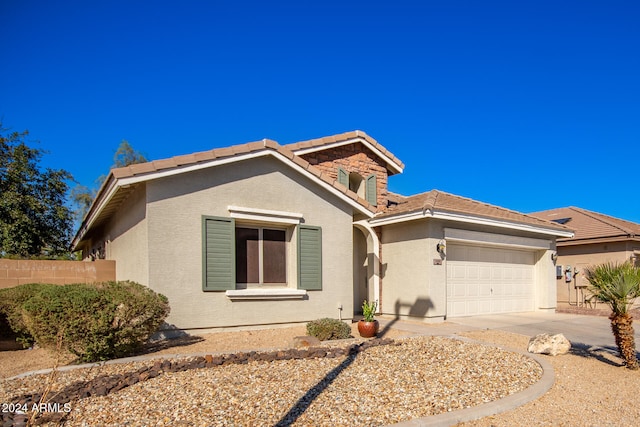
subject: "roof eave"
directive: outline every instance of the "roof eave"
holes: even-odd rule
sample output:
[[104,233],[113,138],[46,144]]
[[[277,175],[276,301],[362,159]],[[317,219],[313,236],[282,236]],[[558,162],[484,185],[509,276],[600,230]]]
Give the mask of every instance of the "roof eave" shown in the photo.
[[117,181],[112,171],[111,171],[100,188],[96,197],[92,203],[79,228],[71,242],[70,246],[72,251],[78,250],[78,246],[86,234],[91,228],[100,213],[112,198],[118,188]]
[[607,243],[611,243],[629,241],[633,241],[640,242],[640,236],[630,235],[622,235],[618,236],[609,236],[588,238],[574,239],[558,239],[558,246],[572,246],[590,244]]
[[424,209],[412,212],[400,214],[379,219],[374,218],[368,222],[373,226],[381,226],[409,221],[426,218],[430,218],[444,220],[462,222],[488,226],[529,232],[557,237],[573,237],[573,232],[565,230],[561,230],[549,227],[543,227],[525,223],[508,221],[492,218],[477,216],[461,213],[439,211],[435,211],[430,209]]

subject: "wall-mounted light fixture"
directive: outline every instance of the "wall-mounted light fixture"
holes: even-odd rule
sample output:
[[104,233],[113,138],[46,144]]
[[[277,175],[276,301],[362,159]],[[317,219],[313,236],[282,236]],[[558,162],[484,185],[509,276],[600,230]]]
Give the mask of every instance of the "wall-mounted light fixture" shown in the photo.
[[555,251],[551,253],[551,260],[555,263],[557,261],[558,257],[557,251],[556,253]]
[[446,245],[444,241],[442,239],[436,246],[436,248],[437,252],[442,253],[445,251],[446,247]]

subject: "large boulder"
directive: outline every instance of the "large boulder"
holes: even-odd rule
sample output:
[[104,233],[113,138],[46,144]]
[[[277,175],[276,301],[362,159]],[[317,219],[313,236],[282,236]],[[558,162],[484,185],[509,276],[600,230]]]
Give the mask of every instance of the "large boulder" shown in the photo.
[[543,333],[531,338],[528,345],[528,350],[530,353],[541,354],[546,354],[554,356],[560,354],[565,354],[569,351],[571,344],[567,338],[562,334],[551,335],[546,333]]

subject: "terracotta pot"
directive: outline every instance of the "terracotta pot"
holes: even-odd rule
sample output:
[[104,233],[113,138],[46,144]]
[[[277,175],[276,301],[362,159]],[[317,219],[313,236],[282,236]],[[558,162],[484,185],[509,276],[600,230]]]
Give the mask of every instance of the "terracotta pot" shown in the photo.
[[358,325],[358,330],[362,338],[368,338],[376,336],[379,330],[379,321],[375,320],[371,322],[368,322],[364,320],[359,320]]

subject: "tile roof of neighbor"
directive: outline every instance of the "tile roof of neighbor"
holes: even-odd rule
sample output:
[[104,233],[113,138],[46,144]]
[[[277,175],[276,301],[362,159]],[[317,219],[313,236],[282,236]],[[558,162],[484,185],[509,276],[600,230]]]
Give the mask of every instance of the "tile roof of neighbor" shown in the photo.
[[565,224],[576,232],[573,239],[557,239],[560,241],[572,241],[586,239],[597,239],[619,237],[630,237],[628,238],[640,237],[640,224],[628,221],[576,207],[566,207],[531,213],[530,215],[551,221],[570,219]]
[[350,140],[359,137],[365,140],[392,161],[400,169],[404,169],[404,163],[399,160],[399,159],[373,138],[368,135],[365,132],[358,130],[348,132],[302,141],[285,145],[285,147],[294,152],[301,150],[314,148]]
[[390,193],[390,199],[393,203],[385,213],[377,215],[375,219],[387,218],[399,215],[428,210],[477,216],[511,222],[519,223],[565,231],[572,231],[571,227],[568,227],[504,208],[444,192],[435,189],[418,195],[405,197],[394,193]]

